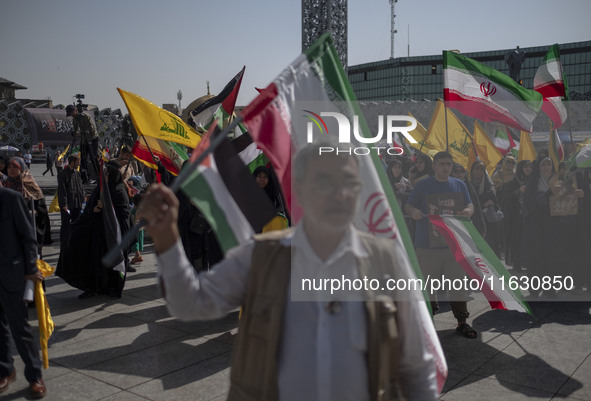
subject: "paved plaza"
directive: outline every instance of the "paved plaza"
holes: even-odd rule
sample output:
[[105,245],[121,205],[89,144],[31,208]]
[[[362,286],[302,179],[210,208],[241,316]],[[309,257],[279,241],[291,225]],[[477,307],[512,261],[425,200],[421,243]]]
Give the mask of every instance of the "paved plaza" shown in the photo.
[[[143,255],[144,261],[135,273],[129,273],[121,300],[101,295],[81,301],[76,297],[82,292],[71,287],[57,276],[46,279],[47,296],[56,329],[49,341],[50,367],[43,372],[48,394],[46,400],[94,400],[117,401],[162,400],[223,400],[227,394],[232,345],[238,318],[236,313],[218,321],[184,323],[170,317],[157,284],[155,257],[148,237]],[[441,400],[591,400],[591,302],[531,302],[536,317],[511,311],[492,311],[481,293],[472,293],[468,304],[472,325],[479,333],[478,339],[472,340],[457,336],[455,322],[448,304],[444,302],[434,321],[449,364],[449,374]],[[28,394],[23,365],[15,350],[17,379],[0,398],[4,400],[26,400]],[[54,243],[44,248],[44,259],[56,267],[59,251],[59,214],[54,212],[51,216]],[[46,195],[49,204],[56,190],[57,178],[41,174],[45,164],[33,164],[32,171]],[[35,310],[30,309],[31,324],[37,325]]]

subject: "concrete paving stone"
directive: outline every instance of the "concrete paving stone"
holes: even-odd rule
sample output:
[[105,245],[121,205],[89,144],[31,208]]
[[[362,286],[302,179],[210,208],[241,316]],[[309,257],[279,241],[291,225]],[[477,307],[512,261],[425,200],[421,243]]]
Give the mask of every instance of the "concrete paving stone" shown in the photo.
[[123,329],[134,327],[145,324],[145,322],[131,318],[122,314],[111,314],[107,312],[99,312],[74,321],[63,326],[57,326],[49,341],[49,345],[52,350],[58,347],[64,347],[76,342],[80,342],[105,336]]
[[76,369],[80,369],[115,358],[141,351],[152,346],[182,337],[187,335],[185,333],[160,326],[156,324],[149,323],[129,328],[125,328],[112,332],[100,337],[72,343],[62,347],[50,348],[50,359],[63,366]]
[[155,401],[166,401],[173,400],[177,401],[202,400],[210,400],[222,397],[224,400],[229,388],[229,378],[231,357],[231,353],[227,353],[217,357],[209,359],[142,384],[128,390],[134,393],[145,397]]
[[[90,400],[88,401],[100,400],[115,393],[120,392],[120,389],[103,382],[96,380],[78,372],[70,371],[66,375],[62,375],[51,379],[48,375],[44,376],[44,380],[47,390],[47,394],[43,401],[71,401]],[[2,401],[28,400],[28,384],[22,376],[19,380],[17,375],[17,380],[12,384],[8,391],[2,394]]]
[[149,400],[151,399],[147,398],[131,393],[127,391],[121,391],[117,393],[101,399],[100,401],[144,401]]
[[[493,358],[485,365],[476,371],[478,375],[496,378],[505,382],[530,386],[553,393],[560,389],[588,355],[591,347],[581,346],[581,341],[587,341],[572,333],[572,328],[556,325],[545,325],[538,329],[527,332],[518,340]],[[573,383],[573,387],[582,387],[581,382]],[[586,350],[583,354],[581,350]]]
[[238,324],[238,313],[234,312],[223,318],[210,321],[198,321],[184,322],[170,316],[167,318],[157,321],[157,323],[165,327],[173,328],[177,330],[181,330],[189,334],[201,336],[216,336],[222,333],[235,329]]
[[558,396],[562,398],[567,395],[573,399],[586,400],[591,400],[591,356],[588,356],[582,364],[577,369],[565,384],[558,392]]
[[489,401],[493,400],[514,401],[521,401],[525,399],[540,400],[550,400],[552,396],[552,392],[548,392],[532,387],[522,386],[493,379],[474,375],[459,384],[458,386],[440,397],[441,400],[458,401],[468,400],[475,401]]
[[171,341],[130,354],[86,367],[85,371],[87,375],[94,377],[99,380],[107,382],[120,388],[127,389],[150,380],[187,367],[217,356],[231,352],[232,347],[225,343],[205,338],[186,337]]

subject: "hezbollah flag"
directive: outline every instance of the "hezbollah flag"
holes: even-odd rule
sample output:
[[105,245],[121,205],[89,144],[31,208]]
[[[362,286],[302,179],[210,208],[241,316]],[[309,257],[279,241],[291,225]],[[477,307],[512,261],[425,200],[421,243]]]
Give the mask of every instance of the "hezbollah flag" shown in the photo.
[[503,156],[496,147],[488,135],[478,122],[475,120],[474,125],[473,146],[470,150],[470,154],[468,166],[468,172],[476,160],[479,159],[485,163],[487,172],[491,177],[498,163],[502,160]]
[[[301,216],[292,188],[291,160],[297,151],[307,145],[307,135],[309,111],[347,113],[347,118],[352,121],[357,118],[362,135],[367,138],[372,136],[335,49],[329,33],[325,33],[297,58],[240,113],[253,139],[269,159],[276,172],[291,211],[292,220],[296,223]],[[389,238],[401,249],[399,263],[401,277],[415,278],[421,275],[411,239],[401,211],[378,154],[371,151],[367,156],[359,157],[361,180],[364,184],[359,197],[360,207],[353,221],[357,228],[375,235]],[[418,305],[419,321],[423,328],[412,341],[418,341],[430,351],[437,374],[440,391],[447,376],[447,367],[444,355],[427,308],[427,304],[419,294],[411,293]],[[333,124],[329,129],[330,135],[339,135]]]
[[[415,118],[417,125],[415,129],[408,132],[417,142],[413,143],[407,140],[406,141],[409,146],[419,151],[432,157],[439,151],[435,149],[432,149],[429,145],[425,144],[425,138],[427,135],[427,131],[421,123]],[[409,112],[408,115],[413,118],[415,117]]]
[[519,147],[518,161],[527,160],[532,161],[532,162],[536,160],[537,156],[531,137],[530,133],[525,131],[521,131],[520,148]]
[[455,108],[464,114],[485,121],[497,121],[506,125],[531,132],[533,120],[539,112],[542,105],[542,95],[536,91],[525,89],[508,76],[482,63],[450,51],[443,51],[444,100],[449,107]]
[[482,292],[489,302],[492,309],[514,310],[528,313],[533,316],[531,309],[518,290],[511,290],[510,282],[511,276],[490,247],[475,228],[468,217],[460,216],[447,216],[429,215],[428,218],[445,239],[456,260],[472,280],[477,280]]
[[177,143],[194,149],[200,141],[200,135],[191,127],[182,121],[179,117],[172,113],[159,107],[145,99],[133,93],[117,88],[126,105],[136,130],[138,134]]
[[[470,149],[472,145],[472,136],[468,130],[464,125],[450,109],[445,106],[443,101],[438,100],[435,110],[432,116],[424,143],[430,149],[441,151],[447,150],[453,157],[453,161],[460,164],[469,171],[468,161]],[[445,115],[447,111],[447,120]]]

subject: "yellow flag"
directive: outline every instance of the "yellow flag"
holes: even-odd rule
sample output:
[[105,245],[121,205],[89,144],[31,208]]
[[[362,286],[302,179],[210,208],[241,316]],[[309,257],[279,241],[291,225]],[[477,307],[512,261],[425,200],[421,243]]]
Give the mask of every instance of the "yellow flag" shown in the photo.
[[[439,151],[435,149],[432,149],[429,145],[424,143],[425,138],[427,133],[427,131],[421,123],[417,120],[417,127],[413,131],[409,131],[409,133],[418,143],[412,143],[405,139],[409,146],[421,152],[429,155],[432,157]],[[414,117],[409,111],[408,115],[414,118]]]
[[[470,155],[468,165],[468,171],[476,160],[476,156],[485,163],[487,172],[491,177],[497,165],[503,158],[503,157],[486,132],[476,120],[474,124],[473,145],[470,150]],[[475,153],[476,149],[477,156]]]
[[48,211],[48,213],[51,213],[60,212],[59,204],[58,199],[58,193],[57,190],[50,205]]
[[63,161],[70,147],[70,145],[68,145],[62,153],[61,152],[57,158],[59,161]]
[[[35,282],[35,288],[34,292],[38,321],[40,337],[40,346],[42,353],[43,366],[45,370],[49,367],[48,352],[48,340],[54,329],[54,323],[52,319],[48,303],[43,290],[41,281]],[[38,258],[37,263],[37,267],[44,277],[48,277],[54,273],[55,269],[46,262]]]
[[[468,165],[470,149],[472,145],[472,137],[468,130],[457,117],[453,114],[449,108],[445,108],[442,100],[438,100],[435,110],[431,119],[425,140],[425,146],[438,151],[447,151],[452,155],[454,162],[461,164],[469,171]],[[447,110],[447,135],[446,132],[446,120],[444,110]],[[449,148],[446,147],[449,142]]]
[[530,133],[522,130],[520,137],[520,145],[518,157],[518,161],[527,160],[532,161],[536,161],[537,155],[535,148],[531,139]]
[[174,114],[157,106],[145,99],[137,95],[118,88],[118,90],[126,105],[136,130],[139,134],[177,143],[187,146],[194,149],[200,141],[200,135],[191,127]]

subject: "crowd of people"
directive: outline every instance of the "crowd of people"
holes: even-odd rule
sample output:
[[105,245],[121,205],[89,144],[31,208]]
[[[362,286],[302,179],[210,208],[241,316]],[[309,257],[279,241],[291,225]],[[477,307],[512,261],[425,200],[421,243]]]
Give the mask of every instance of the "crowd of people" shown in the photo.
[[[506,155],[490,175],[487,171],[487,166],[480,160],[473,163],[468,170],[460,164],[454,163],[451,170],[451,176],[464,182],[474,205],[474,212],[471,218],[474,225],[498,257],[520,274],[543,276],[550,274],[560,267],[563,274],[572,275],[576,288],[585,289],[591,284],[591,275],[584,267],[590,256],[589,230],[591,226],[591,169],[578,169],[574,167],[567,171],[567,161],[560,162],[556,169],[546,149],[542,149],[535,160],[522,160],[518,162],[512,155]],[[397,198],[403,209],[411,193],[421,180],[434,175],[433,162],[428,155],[418,153],[414,162],[407,156],[390,160],[386,172]],[[407,215],[408,228],[413,234],[416,230],[416,223]]]
[[[164,285],[172,311],[182,319],[206,319],[218,317],[238,306],[246,306],[240,325],[245,332],[237,347],[237,359],[244,358],[251,343],[248,336],[256,317],[251,309],[262,301],[246,283],[251,269],[258,278],[267,267],[277,269],[277,281],[287,279],[279,266],[283,260],[276,241],[291,241],[316,255],[291,262],[299,264],[333,265],[341,247],[350,247],[355,255],[358,240],[369,250],[382,247],[351,228],[351,220],[358,191],[358,165],[345,158],[315,158],[311,155],[297,156],[306,180],[300,182],[295,171],[296,189],[304,211],[303,223],[286,232],[291,223],[273,169],[262,166],[252,172],[253,179],[269,198],[274,217],[261,231],[264,236],[224,257],[212,229],[202,214],[182,191],[173,197],[167,188],[174,179],[155,156],[157,170],[141,170],[130,149],[123,145],[116,156],[104,164],[102,179],[91,190],[79,171],[80,154],[71,154],[59,164],[57,197],[61,218],[60,253],[56,275],[83,292],[78,297],[82,299],[100,294],[121,298],[127,273],[134,272],[143,260],[143,229],[129,248],[125,249],[116,264],[107,268],[101,265],[101,258],[113,243],[112,222],[117,220],[115,239],[123,237],[138,219],[147,215],[156,216],[147,226],[157,251]],[[456,214],[470,217],[476,228],[499,258],[516,273],[541,276],[553,274],[554,268],[569,269],[576,286],[584,291],[591,282],[589,273],[583,267],[591,255],[591,169],[569,169],[563,161],[556,170],[545,149],[534,160],[518,160],[507,155],[490,175],[484,162],[477,160],[467,169],[454,161],[448,152],[440,152],[432,158],[425,154],[391,158],[385,166],[386,174],[406,219],[423,273],[435,277],[460,277],[464,275],[447,246],[425,217],[430,214]],[[13,157],[7,161],[0,158],[0,185],[21,195],[22,202],[35,218],[29,222],[36,229],[36,246],[40,257],[43,245],[51,243],[51,228],[43,194],[32,175],[25,157]],[[429,359],[420,349],[399,349],[410,370],[393,372],[403,393],[437,396]],[[468,338],[476,338],[479,334],[466,322],[469,315],[466,290],[448,294],[458,333]],[[354,369],[337,369],[338,382],[350,382],[351,394],[367,395],[364,391],[381,391],[382,382],[362,383],[352,377],[359,373]],[[294,384],[285,375],[266,377],[253,394],[269,391],[280,394],[292,393]],[[296,329],[299,319],[311,313],[310,305],[287,306],[285,318],[291,332],[300,334],[303,339],[311,338],[311,332]],[[45,394],[36,359],[30,358],[27,376],[34,394]],[[244,391],[243,385],[251,380],[250,363],[241,367],[233,367],[233,392]],[[281,306],[284,288],[260,279],[257,289]],[[344,187],[335,194],[331,183],[320,184],[308,164],[329,164],[320,168]],[[289,335],[274,352],[284,356],[299,353],[299,347]],[[284,373],[307,366],[312,360],[301,360],[299,365],[273,354]],[[354,305],[329,332],[343,326],[347,319],[361,319]],[[359,359],[359,352],[344,345],[341,350],[347,358]],[[7,363],[0,377],[8,385],[14,374]],[[399,327],[402,339],[416,322],[411,319]],[[332,315],[350,307],[340,304],[326,310]],[[182,283],[171,275],[175,269],[186,271]],[[199,299],[190,311],[185,308],[187,296]],[[316,395],[335,390],[311,386],[310,391]],[[433,294],[431,307],[434,314],[439,308],[437,294]],[[168,204],[175,212],[162,214],[161,202]],[[156,171],[161,184],[148,190],[148,186],[155,181]],[[46,174],[56,160],[48,155]],[[266,252],[277,252],[269,263],[265,262]],[[308,379],[313,384],[318,373],[311,370]],[[34,281],[36,272],[29,267],[27,277]],[[325,213],[338,205],[342,214]],[[334,358],[328,365],[340,366],[340,358]],[[261,268],[249,265],[255,259],[263,264]],[[403,310],[406,319],[417,311]],[[213,264],[218,271],[213,275],[209,272]],[[368,325],[382,325],[379,318]],[[24,324],[21,315],[16,324]],[[268,329],[275,330],[276,320]],[[371,379],[373,371],[364,374]]]

